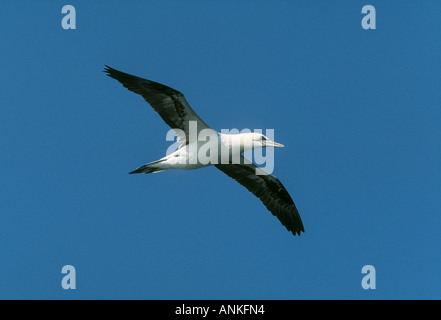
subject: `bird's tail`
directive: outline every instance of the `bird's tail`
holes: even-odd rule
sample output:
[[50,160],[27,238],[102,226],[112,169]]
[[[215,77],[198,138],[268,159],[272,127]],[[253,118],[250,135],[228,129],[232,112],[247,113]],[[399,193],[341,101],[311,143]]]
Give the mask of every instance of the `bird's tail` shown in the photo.
[[151,173],[155,173],[160,172],[166,170],[157,166],[158,164],[164,161],[164,159],[159,159],[161,160],[154,161],[150,163],[144,165],[131,172],[129,172],[129,174],[142,173],[146,174]]

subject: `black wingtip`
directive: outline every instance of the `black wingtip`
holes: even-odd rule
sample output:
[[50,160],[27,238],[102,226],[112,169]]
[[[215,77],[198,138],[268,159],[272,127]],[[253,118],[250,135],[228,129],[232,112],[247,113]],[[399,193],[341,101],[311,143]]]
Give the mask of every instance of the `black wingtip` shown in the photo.
[[105,66],[104,70],[102,71],[105,72],[108,76],[112,77],[112,73],[113,74],[117,72],[119,71],[105,64],[104,66]]
[[300,227],[293,229],[291,229],[287,227],[287,230],[291,232],[294,236],[301,236],[302,232],[305,233],[305,231],[303,225],[300,226]]
[[127,76],[127,74],[111,67],[107,65],[105,65],[105,67],[103,71],[104,72],[108,75],[107,76],[111,77],[119,81],[118,77],[119,78],[120,78],[124,76]]
[[300,236],[303,231],[304,234],[305,230],[304,231],[303,223],[296,231],[297,235]]
[[105,67],[103,71],[104,73],[105,71],[106,75],[118,81],[124,85],[125,87],[127,83],[128,82],[132,82],[136,79],[140,79],[138,77],[128,74],[113,68],[107,65],[105,65]]

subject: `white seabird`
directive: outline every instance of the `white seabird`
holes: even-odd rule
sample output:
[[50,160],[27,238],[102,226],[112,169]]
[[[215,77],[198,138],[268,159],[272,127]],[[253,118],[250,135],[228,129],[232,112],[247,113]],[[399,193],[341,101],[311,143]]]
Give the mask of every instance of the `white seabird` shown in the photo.
[[[198,158],[198,151],[201,146],[197,138],[191,138],[190,127],[192,122],[196,122],[198,133],[205,129],[209,129],[217,136],[220,146],[226,146],[225,150],[230,153],[227,157],[231,158],[231,152],[232,146],[240,147],[240,153],[258,147],[262,148],[269,147],[284,147],[259,133],[245,133],[234,135],[227,135],[218,133],[209,127],[192,109],[182,93],[165,85],[148,80],[119,71],[106,65],[105,71],[107,75],[117,80],[125,87],[131,91],[141,95],[153,108],[167,124],[178,133],[178,140],[181,144],[178,150],[165,157],[142,166],[129,173],[149,173],[158,172],[169,169],[179,169],[190,170],[212,165],[211,163],[201,163]],[[262,201],[269,211],[278,218],[283,225],[294,235],[304,232],[303,223],[292,199],[282,183],[274,175],[262,174],[264,171],[239,154],[239,162],[219,163],[214,166],[241,184]]]

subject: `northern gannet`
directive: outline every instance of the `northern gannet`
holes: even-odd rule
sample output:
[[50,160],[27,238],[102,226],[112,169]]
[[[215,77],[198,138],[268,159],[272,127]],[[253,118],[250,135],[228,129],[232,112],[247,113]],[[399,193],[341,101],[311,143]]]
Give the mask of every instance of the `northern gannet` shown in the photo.
[[[213,165],[217,168],[241,184],[262,201],[269,211],[278,218],[283,225],[294,235],[304,232],[304,227],[297,209],[291,197],[280,181],[272,175],[266,173],[243,156],[243,152],[254,148],[277,147],[283,147],[283,145],[275,142],[260,133],[245,133],[229,135],[219,133],[210,128],[193,110],[182,93],[165,85],[148,80],[122,72],[105,65],[104,73],[118,81],[129,90],[141,95],[170,127],[178,133],[178,140],[181,144],[176,151],[158,160],[142,166],[129,173],[149,173],[158,172],[169,169],[179,169],[190,170],[212,165],[213,163],[202,163],[198,158],[198,151],[201,147],[203,142],[199,141],[191,132],[192,123],[197,125],[196,130],[198,134],[205,130],[211,131],[212,135],[218,138],[218,142],[221,152],[216,156],[220,158],[226,155],[228,162],[220,161]],[[240,148],[240,152],[235,162],[232,150],[232,146]]]

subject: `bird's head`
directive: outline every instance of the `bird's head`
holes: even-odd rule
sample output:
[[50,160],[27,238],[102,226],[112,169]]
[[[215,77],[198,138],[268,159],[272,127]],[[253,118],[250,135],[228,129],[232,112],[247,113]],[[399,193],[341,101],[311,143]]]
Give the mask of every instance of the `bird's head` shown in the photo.
[[253,149],[265,148],[268,147],[284,147],[284,145],[271,140],[267,137],[264,135],[260,133],[245,133],[243,137],[243,143],[244,149],[245,151]]

